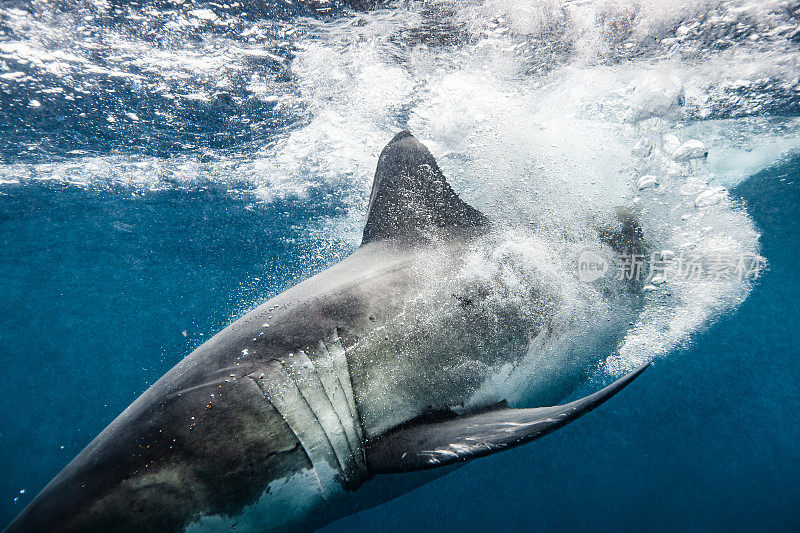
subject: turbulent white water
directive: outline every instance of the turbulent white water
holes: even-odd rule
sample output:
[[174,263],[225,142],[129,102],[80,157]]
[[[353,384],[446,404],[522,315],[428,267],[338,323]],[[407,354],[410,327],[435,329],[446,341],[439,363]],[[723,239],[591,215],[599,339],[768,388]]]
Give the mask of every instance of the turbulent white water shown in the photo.
[[[134,135],[142,149],[76,147],[56,135],[49,143],[26,141],[22,126],[8,137],[6,162],[0,168],[0,187],[26,180],[58,180],[82,186],[121,184],[138,191],[185,186],[200,180],[251,191],[259,202],[300,196],[319,189],[344,201],[346,216],[328,219],[318,231],[332,239],[357,243],[378,153],[395,132],[408,128],[430,148],[459,195],[510,229],[494,254],[476,256],[462,276],[493,275],[507,284],[509,260],[558,286],[567,300],[564,320],[590,320],[604,311],[602,289],[578,279],[576,262],[583,249],[608,254],[598,239],[597,226],[607,223],[618,206],[637,210],[651,250],[679,258],[703,256],[707,273],[711,256],[758,259],[758,234],[745,210],[728,196],[727,189],[800,148],[797,104],[800,99],[800,56],[797,3],[784,1],[464,1],[394,2],[368,13],[339,12],[334,17],[295,15],[280,20],[254,14],[236,6],[182,2],[120,7],[98,0],[65,13],[44,9],[3,8],[0,48],[0,86],[13,104],[33,117],[52,109],[72,117],[76,128],[103,126],[114,139]],[[646,305],[604,367],[613,376],[689,342],[693,334],[742,302],[754,284],[747,276],[708,276],[645,283]],[[172,155],[164,156],[151,146],[161,131],[185,133],[193,116],[221,115],[220,125],[184,139]],[[111,83],[139,97],[98,96]]]

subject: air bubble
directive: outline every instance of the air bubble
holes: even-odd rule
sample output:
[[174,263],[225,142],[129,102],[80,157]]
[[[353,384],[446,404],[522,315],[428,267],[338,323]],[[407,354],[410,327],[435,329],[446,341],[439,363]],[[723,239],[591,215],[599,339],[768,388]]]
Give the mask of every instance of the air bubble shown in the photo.
[[680,144],[675,150],[673,154],[673,159],[677,161],[686,161],[694,159],[707,157],[708,153],[704,143],[696,139],[692,139]]
[[637,188],[640,190],[651,188],[655,188],[658,184],[656,176],[650,175],[645,175],[640,178],[637,182]]
[[726,192],[724,188],[720,187],[715,187],[702,193],[697,196],[694,202],[695,207],[700,208],[706,208],[718,204],[725,196]]

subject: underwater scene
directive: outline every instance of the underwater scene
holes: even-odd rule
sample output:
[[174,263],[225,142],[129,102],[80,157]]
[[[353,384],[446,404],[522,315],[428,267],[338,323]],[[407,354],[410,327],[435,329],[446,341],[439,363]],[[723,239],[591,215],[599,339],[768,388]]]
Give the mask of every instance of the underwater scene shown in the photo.
[[800,2],[792,0],[0,0],[0,430],[0,524],[9,531],[428,531],[796,531],[800,529],[800,122]]

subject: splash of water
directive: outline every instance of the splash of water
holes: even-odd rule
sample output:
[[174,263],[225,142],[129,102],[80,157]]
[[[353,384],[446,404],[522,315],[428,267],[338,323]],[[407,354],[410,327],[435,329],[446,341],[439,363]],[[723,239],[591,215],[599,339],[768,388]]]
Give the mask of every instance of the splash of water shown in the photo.
[[[573,0],[436,2],[393,2],[372,12],[312,16],[298,4],[275,3],[258,10],[245,6],[212,7],[199,3],[158,3],[120,7],[99,0],[62,10],[36,4],[31,10],[3,8],[0,48],[0,81],[9,127],[3,137],[0,189],[25,180],[56,180],[87,187],[121,185],[140,191],[207,181],[247,193],[260,202],[322,190],[344,204],[345,216],[326,219],[317,232],[338,242],[357,243],[377,154],[394,132],[408,127],[428,145],[459,194],[503,225],[528,228],[530,232],[508,231],[504,250],[520,250],[532,272],[545,272],[570,296],[574,318],[602,304],[602,291],[588,289],[576,276],[574,263],[580,250],[601,250],[597,230],[619,206],[636,210],[652,251],[677,255],[758,254],[758,234],[743,207],[727,196],[727,188],[798,149],[798,7],[791,2],[703,1],[638,2]],[[643,308],[604,367],[613,376],[685,343],[718,316],[737,306],[753,287],[751,279],[706,277],[648,285]],[[546,249],[552,253],[530,256],[531,249]]]

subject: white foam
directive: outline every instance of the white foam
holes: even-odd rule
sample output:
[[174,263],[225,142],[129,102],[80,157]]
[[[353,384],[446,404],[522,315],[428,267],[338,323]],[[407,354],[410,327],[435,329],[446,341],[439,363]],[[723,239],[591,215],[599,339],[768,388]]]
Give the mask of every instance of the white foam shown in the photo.
[[[490,2],[440,3],[449,9],[434,25],[427,14],[396,9],[363,16],[360,27],[337,28],[336,36],[311,37],[298,58],[306,65],[330,64],[329,73],[319,82],[320,72],[307,73],[308,93],[321,109],[347,101],[355,110],[346,114],[349,129],[387,138],[405,124],[375,110],[369,95],[385,93],[385,79],[402,80],[386,99],[390,111],[405,107],[410,129],[429,146],[460,195],[498,220],[534,228],[551,250],[563,250],[562,241],[590,243],[592,225],[622,204],[639,208],[647,236],[656,249],[691,250],[707,253],[718,250],[757,254],[757,234],[749,218],[717,187],[730,186],[773,161],[772,154],[792,152],[800,144],[784,132],[785,125],[761,128],[757,138],[774,148],[754,156],[747,172],[734,179],[734,169],[721,170],[720,156],[742,142],[736,128],[757,119],[698,121],[714,103],[716,92],[708,87],[733,60],[729,53],[696,55],[689,61],[667,50],[696,51],[703,22],[692,26],[691,16],[702,22],[711,10],[723,10],[733,17],[744,17],[731,4],[671,2],[668,6],[640,6],[632,10],[622,3]],[[615,375],[650,357],[662,355],[684,342],[716,316],[738,304],[751,288],[746,280],[704,280],[683,284],[656,278],[661,288],[653,294],[619,350],[606,366]],[[443,47],[405,43],[397,32],[388,37],[379,30],[395,30],[399,19],[422,32],[434,33],[451,22],[469,34],[459,46]],[[574,55],[559,64],[557,54],[543,59],[547,65],[537,65],[528,44],[543,37],[568,44]],[[609,55],[645,50],[652,38],[663,41],[646,61],[606,62]],[[750,42],[741,43],[739,62],[763,56],[764,50]],[[388,76],[356,77],[347,71],[361,69],[365,56],[376,71]],[[637,195],[637,176],[661,176],[641,184],[652,191],[646,198]],[[625,30],[628,23],[628,43],[614,43],[610,28]],[[745,73],[761,77],[769,67],[761,59]],[[567,299],[567,308],[596,301],[584,296]],[[498,369],[497,386],[513,382],[510,373]],[[317,153],[313,157],[334,163],[338,155]],[[696,213],[695,199],[700,195],[715,202],[700,201],[704,213]],[[792,68],[770,69],[788,80]],[[354,217],[359,220],[364,203],[354,201]],[[528,242],[522,237],[510,237],[506,246]],[[360,165],[368,177],[376,159]],[[560,274],[564,286],[574,273],[564,269]],[[350,104],[352,94],[364,95],[364,103]],[[713,124],[719,128],[714,136],[702,129]],[[776,52],[788,58],[791,53],[775,44]],[[311,122],[308,132],[322,129],[322,124]],[[545,74],[529,75],[539,67],[545,68]]]

